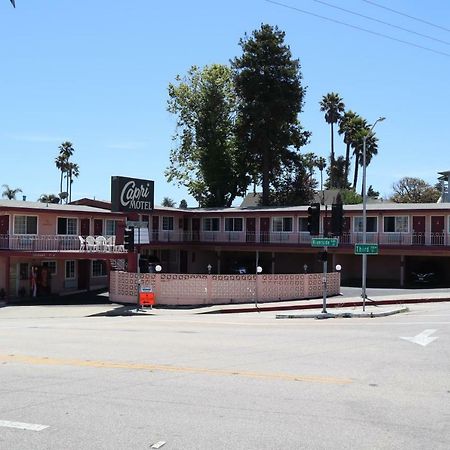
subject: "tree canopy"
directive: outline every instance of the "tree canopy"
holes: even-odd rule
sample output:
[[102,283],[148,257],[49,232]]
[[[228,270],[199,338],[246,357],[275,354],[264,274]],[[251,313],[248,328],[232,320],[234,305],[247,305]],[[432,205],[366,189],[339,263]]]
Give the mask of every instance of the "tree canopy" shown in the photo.
[[236,144],[235,131],[236,102],[230,68],[223,65],[215,64],[201,69],[193,65],[185,78],[177,77],[177,83],[169,85],[169,93],[168,110],[177,116],[177,127],[173,139],[177,146],[171,150],[170,166],[166,171],[167,180],[187,187],[189,193],[198,201],[200,206],[230,206],[235,197],[244,193],[249,181],[246,176],[246,161],[239,152]]
[[393,184],[393,190],[394,192],[390,199],[392,201],[398,203],[436,203],[440,196],[440,191],[422,179],[413,177],[404,177],[397,182]]
[[302,110],[305,90],[302,86],[299,59],[293,59],[289,48],[284,42],[285,34],[276,27],[264,24],[257,30],[240,40],[242,55],[232,60],[235,88],[238,99],[237,122],[237,137],[239,147],[246,160],[251,162],[249,172],[253,183],[262,185],[262,205],[269,205],[271,200],[271,188],[279,193],[279,189],[288,187],[280,180],[285,177],[287,168],[297,167],[301,160],[298,156],[298,151],[308,140],[310,134],[302,129],[298,116]]

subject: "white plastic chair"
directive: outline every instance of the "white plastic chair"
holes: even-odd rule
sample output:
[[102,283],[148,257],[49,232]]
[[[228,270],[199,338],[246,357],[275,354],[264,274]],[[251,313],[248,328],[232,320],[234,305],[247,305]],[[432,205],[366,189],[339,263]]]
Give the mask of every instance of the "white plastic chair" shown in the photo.
[[103,236],[97,236],[95,239],[95,249],[98,251],[105,251],[107,248],[107,241],[105,237]]
[[106,238],[106,249],[107,251],[111,251],[115,250],[115,236],[108,236],[110,237]]
[[86,250],[91,251],[96,250],[96,242],[94,237],[92,236],[87,236],[85,240],[86,244]]
[[86,243],[85,239],[81,236],[77,236],[79,237],[80,245],[80,251],[85,250],[86,250]]

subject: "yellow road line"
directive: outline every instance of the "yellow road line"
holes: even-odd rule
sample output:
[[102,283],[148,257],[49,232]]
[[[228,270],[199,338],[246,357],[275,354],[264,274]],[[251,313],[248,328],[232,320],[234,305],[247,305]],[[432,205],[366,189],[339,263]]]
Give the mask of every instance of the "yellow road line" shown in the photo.
[[40,357],[25,355],[0,355],[0,361],[7,362],[21,363],[35,365],[60,366],[72,366],[111,369],[121,369],[183,373],[188,373],[227,376],[234,376],[263,379],[270,379],[288,381],[296,381],[327,384],[349,384],[353,381],[347,378],[295,375],[279,373],[266,373],[249,371],[233,370],[211,369],[205,368],[181,367],[166,365],[103,361]]

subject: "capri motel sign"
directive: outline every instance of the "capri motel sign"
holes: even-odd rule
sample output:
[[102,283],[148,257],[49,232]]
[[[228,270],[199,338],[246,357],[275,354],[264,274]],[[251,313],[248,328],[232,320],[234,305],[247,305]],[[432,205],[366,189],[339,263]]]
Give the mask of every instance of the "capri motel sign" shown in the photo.
[[111,179],[111,194],[112,212],[135,212],[144,214],[152,212],[154,204],[154,181],[123,177],[119,176],[113,176]]

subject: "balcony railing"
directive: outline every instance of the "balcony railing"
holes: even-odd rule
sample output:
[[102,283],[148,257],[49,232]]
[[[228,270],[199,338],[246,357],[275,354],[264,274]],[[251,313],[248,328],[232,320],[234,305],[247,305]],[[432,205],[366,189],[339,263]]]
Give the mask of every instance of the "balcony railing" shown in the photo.
[[[244,243],[300,245],[310,245],[311,237],[308,232],[256,232],[196,231],[192,232],[180,231],[162,231],[157,232],[150,232],[150,243],[161,242],[173,243],[186,242],[211,243],[224,243],[237,244]],[[385,246],[450,246],[450,235],[446,233],[385,233],[367,232],[366,237],[366,243],[375,243]],[[340,244],[352,245],[363,241],[363,234],[344,232],[339,238]]]
[[26,251],[41,252],[57,252],[55,251],[68,252],[78,251],[85,252],[90,252],[94,251],[99,252],[124,251],[124,249],[117,248],[118,246],[113,250],[110,248],[106,247],[93,250],[82,247],[80,239],[77,235],[69,235],[65,236],[61,235],[0,235],[0,250]]
[[[309,246],[311,242],[311,235],[306,232],[252,232],[196,231],[192,232],[178,231],[160,231],[149,233],[150,243],[180,243],[184,242],[203,243],[238,244],[283,245],[300,245]],[[122,246],[115,246],[114,250],[108,247],[104,248],[92,249],[81,247],[79,237],[71,235],[66,236],[54,235],[0,235],[0,250],[29,251],[87,251],[107,252],[116,251],[126,251]],[[450,234],[444,233],[378,233],[368,232],[366,242],[371,243],[376,243],[383,246],[450,246]],[[340,245],[352,245],[363,242],[362,233],[343,233],[339,239]]]

